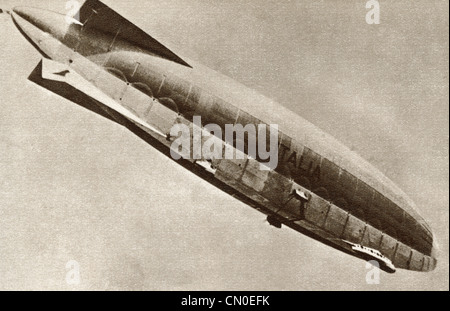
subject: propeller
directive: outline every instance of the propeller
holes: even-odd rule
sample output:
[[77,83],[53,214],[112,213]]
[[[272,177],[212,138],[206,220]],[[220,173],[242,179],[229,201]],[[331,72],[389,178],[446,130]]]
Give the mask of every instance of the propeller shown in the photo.
[[269,216],[264,220],[264,224],[266,221],[270,225],[276,228],[281,229],[282,227],[282,223],[277,219],[273,216]]

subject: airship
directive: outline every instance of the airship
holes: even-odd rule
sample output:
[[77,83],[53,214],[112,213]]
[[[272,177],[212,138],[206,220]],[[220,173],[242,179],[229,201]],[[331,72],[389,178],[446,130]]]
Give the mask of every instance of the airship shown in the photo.
[[[306,120],[268,98],[219,73],[177,53],[100,1],[86,0],[73,17],[32,7],[17,7],[9,12],[16,27],[43,57],[28,78],[32,82],[93,112],[126,128],[178,164],[240,201],[264,214],[269,224],[277,228],[288,227],[347,254],[376,263],[384,272],[393,273],[398,269],[427,272],[435,269],[437,263],[436,244],[431,228],[418,212],[414,202],[389,179],[365,160]],[[277,165],[261,169],[262,159],[249,153],[249,134],[224,141],[227,147],[241,153],[239,158],[210,157],[206,158],[173,157],[174,127],[182,125],[189,129],[207,132],[218,140],[225,140],[222,136],[208,130],[206,124],[214,124],[224,131],[227,125],[278,126],[275,137]],[[271,140],[273,132],[255,137],[259,142]],[[243,141],[244,148],[237,148],[237,141]],[[193,122],[201,116],[202,124]]]

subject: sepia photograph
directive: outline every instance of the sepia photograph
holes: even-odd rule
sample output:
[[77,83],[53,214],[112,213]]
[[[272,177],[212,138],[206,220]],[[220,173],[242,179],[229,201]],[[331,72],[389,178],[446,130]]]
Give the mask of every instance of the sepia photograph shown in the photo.
[[263,296],[240,295],[202,296],[194,292],[255,291],[274,292],[321,291],[449,291],[449,2],[442,0],[222,0],[100,0],[0,0],[0,291],[151,291],[186,292],[173,303],[181,307],[275,306],[269,293]]

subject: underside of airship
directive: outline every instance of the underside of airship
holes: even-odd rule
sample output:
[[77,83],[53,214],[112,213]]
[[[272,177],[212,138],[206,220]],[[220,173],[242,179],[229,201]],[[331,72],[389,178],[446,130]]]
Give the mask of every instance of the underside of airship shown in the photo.
[[124,126],[171,159],[171,146],[176,138],[170,133],[174,125],[181,124],[192,130],[208,131],[201,125],[195,124],[194,116],[201,117],[203,125],[215,124],[224,130],[227,124],[278,125],[278,165],[271,169],[260,169],[260,160],[249,155],[248,141],[243,139],[244,150],[234,150],[245,155],[240,159],[207,158],[193,159],[179,159],[174,161],[241,201],[267,215],[270,225],[280,228],[284,225],[344,252],[363,259],[377,261],[383,270],[393,273],[397,268],[418,271],[432,271],[436,266],[435,243],[431,229],[419,214],[413,202],[387,178],[363,159],[308,122],[282,106],[228,78],[176,53],[101,2],[87,0],[74,19],[57,13],[26,7],[15,8],[11,13],[14,22],[23,35],[44,57],[29,77],[31,81],[108,119]]

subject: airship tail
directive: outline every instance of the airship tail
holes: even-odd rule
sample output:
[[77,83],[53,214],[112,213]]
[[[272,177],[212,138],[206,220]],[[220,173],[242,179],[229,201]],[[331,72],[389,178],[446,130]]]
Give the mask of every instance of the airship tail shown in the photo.
[[191,67],[188,63],[154,38],[100,1],[94,0],[87,0],[81,7],[78,13],[73,16],[78,20],[78,22],[88,28],[104,33],[109,34],[117,40],[120,39],[128,42],[132,45],[140,48],[145,52],[151,53],[160,57],[180,64],[186,66]]

